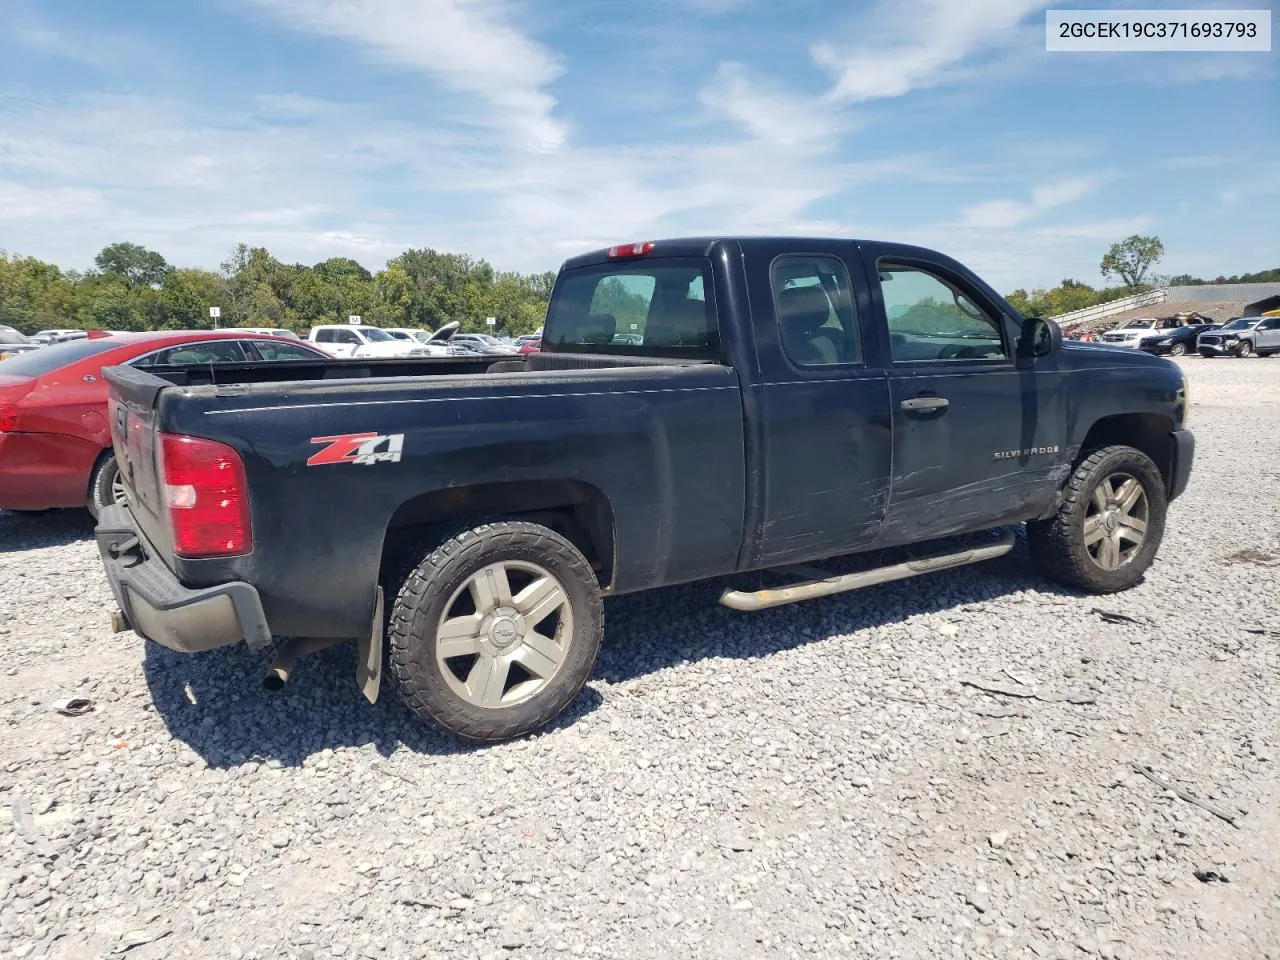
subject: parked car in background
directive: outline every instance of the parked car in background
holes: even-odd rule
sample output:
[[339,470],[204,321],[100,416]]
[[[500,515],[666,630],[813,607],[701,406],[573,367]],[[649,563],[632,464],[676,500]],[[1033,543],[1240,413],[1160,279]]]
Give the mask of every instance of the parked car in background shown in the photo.
[[39,331],[32,336],[33,340],[45,345],[79,339],[87,338],[87,332],[79,329],[51,329]]
[[1220,325],[1213,323],[1190,323],[1173,330],[1163,332],[1158,335],[1144,338],[1139,343],[1139,348],[1148,352],[1161,355],[1182,356],[1196,351],[1198,337],[1202,333],[1218,329]]
[[1219,329],[1200,335],[1197,341],[1197,349],[1202,357],[1233,356],[1249,357],[1253,355],[1266,356],[1280,351],[1280,318],[1270,317],[1241,317],[1233,319]]
[[426,355],[438,357],[455,356],[468,353],[451,347],[451,339],[458,327],[457,322],[446,324],[434,332],[419,328],[380,328],[396,339],[417,344],[428,351]]
[[541,348],[541,337],[533,338],[522,338],[518,341],[517,352],[518,355],[525,355],[539,352]]
[[41,344],[26,336],[15,328],[5,325],[0,325],[0,361],[19,354],[40,348]]
[[291,330],[284,328],[258,327],[229,327],[220,329],[227,332],[250,333],[299,340],[303,339],[298,334]]
[[516,355],[516,347],[510,344],[506,344],[491,335],[476,333],[455,333],[451,339],[451,343],[472,346],[475,352],[488,355],[503,356]]
[[183,331],[175,332],[118,334],[63,342],[0,361],[0,508],[26,511],[85,506],[96,516],[101,507],[119,500],[123,489],[112,453],[107,413],[107,384],[101,373],[104,366],[124,365],[147,369],[164,369],[176,364],[214,364],[293,360],[332,360],[326,354],[298,340],[227,331]]
[[353,324],[336,324],[313,326],[307,340],[335,357],[361,357],[365,358],[427,356],[432,355],[432,351],[414,339],[400,339],[378,327]]
[[1107,345],[1139,348],[1146,339],[1158,337],[1169,331],[1177,329],[1180,325],[1176,319],[1139,318],[1127,322],[1103,334],[1100,340]]
[[1235,355],[1242,357],[1256,356],[1265,357],[1280,354],[1280,316],[1260,317],[1253,326],[1240,332]]

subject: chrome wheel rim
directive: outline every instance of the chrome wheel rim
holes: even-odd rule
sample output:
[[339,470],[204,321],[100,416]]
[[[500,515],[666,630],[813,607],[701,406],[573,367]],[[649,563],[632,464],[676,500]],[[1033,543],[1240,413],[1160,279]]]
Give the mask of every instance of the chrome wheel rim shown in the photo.
[[1247,341],[1241,341],[1237,349],[1237,352],[1240,357],[1247,357],[1251,355],[1252,351],[1252,345]]
[[504,709],[523,702],[542,692],[560,673],[573,637],[573,616],[569,597],[562,583],[545,568],[530,562],[509,560],[490,564],[472,574],[447,602],[436,627],[435,647],[436,665],[450,690],[470,705],[485,709]]
[[1103,570],[1114,571],[1132,561],[1141,549],[1146,539],[1149,516],[1149,502],[1142,484],[1129,474],[1117,473],[1104,478],[1094,489],[1084,521],[1084,545],[1093,563]]
[[1180,344],[1174,344],[1171,348],[1171,354],[1175,356],[1183,356],[1187,351],[1186,345],[1178,343]]
[[122,506],[127,506],[127,497],[126,490],[122,475],[118,469],[117,469],[111,483],[110,490],[113,504]]

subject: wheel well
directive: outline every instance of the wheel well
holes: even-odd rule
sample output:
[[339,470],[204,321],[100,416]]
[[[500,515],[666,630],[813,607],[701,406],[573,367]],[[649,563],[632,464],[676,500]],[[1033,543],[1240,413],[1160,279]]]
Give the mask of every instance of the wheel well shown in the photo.
[[1091,427],[1082,444],[1081,453],[1082,457],[1091,449],[1114,444],[1121,444],[1133,447],[1146,454],[1158,466],[1167,489],[1172,482],[1174,443],[1172,435],[1175,425],[1171,418],[1158,414],[1131,413],[1106,417],[1098,421]]
[[482,484],[444,489],[422,494],[401,505],[392,517],[384,542],[383,564],[403,546],[431,533],[433,529],[473,519],[478,523],[500,519],[519,519],[542,524],[562,535],[581,551],[596,573],[603,588],[612,582],[614,566],[614,522],[611,506],[602,491],[592,485],[576,481],[563,480]]

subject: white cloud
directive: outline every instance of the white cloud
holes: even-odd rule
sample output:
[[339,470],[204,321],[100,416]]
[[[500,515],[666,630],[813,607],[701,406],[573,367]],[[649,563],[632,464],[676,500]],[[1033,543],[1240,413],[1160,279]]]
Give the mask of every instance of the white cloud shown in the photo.
[[912,90],[935,85],[945,78],[947,71],[981,50],[1004,43],[1026,16],[1051,5],[1045,0],[883,0],[871,17],[857,25],[856,37],[850,44],[818,43],[811,50],[814,60],[834,74],[836,81],[830,97],[838,101],[855,102],[902,96]]
[[747,67],[740,63],[728,62],[720,65],[712,79],[700,92],[700,100],[708,109],[725,116],[739,124],[754,138],[784,148],[812,148],[832,145],[835,136],[848,126],[832,109],[823,107],[816,99],[797,96],[768,85],[750,75]]
[[1007,229],[1037,218],[1051,209],[1073,203],[1094,192],[1098,186],[1097,180],[1081,177],[1077,177],[1034,186],[1029,201],[1001,199],[982,202],[964,208],[961,226],[979,229]]
[[514,5],[503,0],[244,0],[270,13],[285,26],[358,43],[381,61],[433,75],[453,89],[478,96],[487,109],[487,122],[515,132],[523,146],[537,150],[556,150],[566,141],[567,127],[552,115],[557,101],[544,89],[562,73],[556,56],[513,26]]

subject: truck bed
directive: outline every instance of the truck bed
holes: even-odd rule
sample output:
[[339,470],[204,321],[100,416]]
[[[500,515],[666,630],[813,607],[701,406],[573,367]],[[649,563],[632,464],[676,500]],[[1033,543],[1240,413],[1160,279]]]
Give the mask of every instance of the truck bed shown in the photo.
[[[395,529],[484,511],[486,497],[516,498],[528,511],[571,505],[575,520],[600,543],[601,577],[619,593],[733,570],[742,541],[746,485],[742,399],[736,372],[725,364],[578,354],[533,354],[527,358],[495,361],[436,359],[334,363],[346,375],[334,378],[329,364],[248,365],[243,371],[217,370],[218,384],[177,384],[195,371],[151,373],[121,366],[105,371],[119,400],[111,427],[134,518],[152,550],[186,585],[199,587],[254,576],[267,615],[278,634],[347,637],[367,626],[385,545]],[[243,461],[251,499],[254,550],[246,556],[186,561],[171,554],[154,453],[157,431],[209,438],[236,448]],[[343,437],[376,436],[396,458],[364,464],[324,459],[323,452]]]

